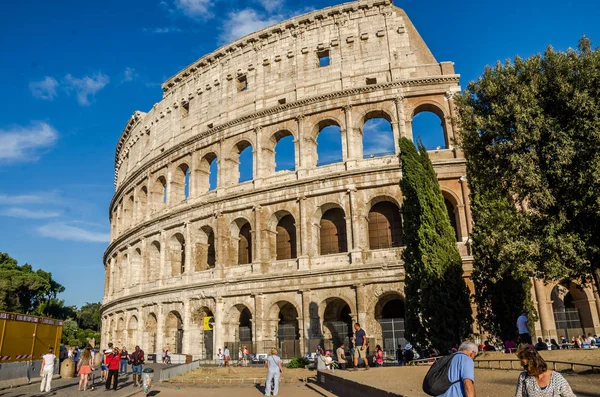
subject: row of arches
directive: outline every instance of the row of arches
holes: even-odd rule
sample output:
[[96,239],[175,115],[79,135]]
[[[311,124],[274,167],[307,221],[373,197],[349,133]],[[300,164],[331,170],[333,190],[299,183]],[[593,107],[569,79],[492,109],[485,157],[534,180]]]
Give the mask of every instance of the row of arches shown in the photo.
[[[353,333],[353,323],[357,321],[357,314],[345,297],[332,296],[319,303],[315,301],[310,302],[307,314],[310,318],[304,319],[296,303],[284,299],[278,300],[269,307],[259,319],[255,319],[253,310],[244,303],[235,304],[222,314],[222,319],[215,318],[212,310],[207,307],[201,307],[195,310],[190,317],[190,323],[184,324],[183,313],[178,310],[166,310],[162,324],[158,323],[157,315],[153,312],[147,313],[143,320],[138,319],[138,315],[132,315],[127,322],[123,316],[119,316],[115,324],[112,318],[107,322],[109,340],[120,345],[142,345],[149,353],[166,349],[179,354],[199,354],[207,358],[212,358],[217,349],[227,345],[234,354],[238,346],[246,345],[251,352],[262,352],[260,347],[277,345],[283,357],[292,357],[300,355],[299,340],[304,339],[304,348],[313,351],[319,343],[326,348],[333,349],[343,343],[348,346]],[[402,296],[395,292],[390,292],[378,298],[369,316],[375,320],[375,326],[369,322],[369,335],[382,341],[384,348],[393,349],[399,343],[404,343],[404,326],[405,308]],[[206,316],[213,317],[214,325],[213,330],[205,330],[201,325]],[[215,333],[219,334],[219,339],[223,346],[215,346]],[[308,324],[308,328],[303,331],[303,324]],[[261,341],[266,342],[262,346],[256,342]],[[188,338],[184,338],[185,333],[189,333]]]
[[[144,256],[140,247],[113,257],[111,268],[114,274],[106,280],[114,279],[116,284],[112,292],[125,287],[118,281],[126,279],[133,285],[152,282],[162,277],[179,276],[187,272],[197,272],[214,268],[219,260],[224,265],[240,265],[252,263],[254,254],[253,226],[248,219],[239,217],[229,225],[228,236],[229,243],[225,258],[217,258],[216,233],[210,225],[204,225],[195,230],[192,240],[187,242],[183,232],[174,232],[166,241],[152,240],[146,245],[146,252]],[[369,210],[367,220],[367,235],[368,249],[373,250],[394,248],[403,246],[402,218],[400,208],[395,202],[382,200],[374,203]],[[331,204],[322,207],[320,219],[316,225],[317,237],[317,255],[328,255],[348,252],[347,215],[342,207]],[[300,248],[297,222],[294,216],[286,211],[280,211],[274,214],[272,233],[268,233],[271,261],[280,261],[296,259]],[[457,237],[459,235],[456,208],[453,203],[445,198],[448,214]],[[161,273],[161,264],[165,270]],[[193,245],[186,249],[187,244]],[[185,255],[190,255],[189,261]]]
[[[281,171],[296,171],[301,148],[297,148],[299,136],[289,129],[282,129],[272,134],[264,147],[257,151],[252,140],[243,136],[228,152],[229,156],[222,159],[218,159],[218,151],[210,151],[202,156],[198,165],[191,166],[191,160],[185,159],[175,164],[170,171],[160,171],[154,174],[149,181],[128,194],[113,210],[112,218],[113,230],[131,226],[138,221],[145,219],[149,212],[161,210],[166,205],[182,203],[192,196],[202,195],[220,186],[246,182],[254,179],[257,171],[257,155],[266,175]],[[303,150],[307,150],[313,154],[306,157],[308,164],[301,164],[305,168],[312,168],[345,161],[343,123],[333,118],[326,118],[317,122],[309,139],[305,139]],[[364,115],[362,127],[358,129],[362,147],[363,158],[371,158],[392,155],[396,152],[396,144],[392,125],[394,118],[384,110],[373,110]],[[415,111],[412,124],[415,140],[421,138],[428,149],[444,149],[448,147],[448,143],[443,111],[431,106],[420,106]],[[218,174],[220,165],[230,173],[227,178]]]

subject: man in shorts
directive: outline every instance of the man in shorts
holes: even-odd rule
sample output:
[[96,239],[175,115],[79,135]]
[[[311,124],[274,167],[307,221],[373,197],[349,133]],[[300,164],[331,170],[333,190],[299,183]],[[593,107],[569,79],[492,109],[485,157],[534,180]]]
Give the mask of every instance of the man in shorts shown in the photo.
[[365,365],[365,370],[369,370],[367,355],[367,346],[366,333],[361,327],[359,323],[355,323],[354,327],[355,333],[355,346],[353,358],[354,370],[358,370],[358,361],[360,357]]
[[131,354],[131,359],[134,387],[142,387],[142,367],[144,363],[144,351],[139,348],[136,344],[134,353]]

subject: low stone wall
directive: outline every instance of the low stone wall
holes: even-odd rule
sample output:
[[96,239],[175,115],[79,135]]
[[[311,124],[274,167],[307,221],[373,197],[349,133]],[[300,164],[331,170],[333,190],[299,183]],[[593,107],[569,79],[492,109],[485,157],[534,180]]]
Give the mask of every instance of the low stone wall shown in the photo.
[[[0,390],[8,388],[20,386],[32,383],[40,380],[42,378],[39,376],[42,360],[35,360],[37,361],[15,362],[0,364]],[[54,376],[57,377],[59,372],[58,360],[57,359],[54,369]]]

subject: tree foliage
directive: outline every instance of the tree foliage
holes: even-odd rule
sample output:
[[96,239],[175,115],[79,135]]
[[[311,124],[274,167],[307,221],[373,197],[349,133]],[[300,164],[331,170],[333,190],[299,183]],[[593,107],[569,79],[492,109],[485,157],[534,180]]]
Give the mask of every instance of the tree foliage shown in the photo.
[[99,331],[101,323],[100,314],[101,302],[93,303],[86,302],[86,304],[81,307],[77,313],[77,317],[78,323],[81,328],[88,329],[95,331]]
[[[461,124],[460,144],[466,155],[474,224],[473,234],[474,278],[480,313],[479,321],[489,331],[500,337],[508,332],[507,325],[500,326],[499,313],[510,313],[512,322],[523,305],[531,307],[528,277],[548,279],[578,279],[587,283],[592,276],[599,288],[600,258],[600,134],[600,51],[591,49],[591,42],[584,37],[580,41],[578,50],[555,51],[550,47],[543,53],[524,59],[520,58],[485,69],[484,74],[456,98]],[[519,299],[497,296],[503,283],[517,288]]]
[[33,313],[36,308],[45,302],[49,302],[51,299],[56,298],[57,294],[64,291],[64,287],[52,279],[52,274],[40,269],[34,272],[31,266],[27,264],[19,266],[17,261],[5,253],[0,253],[0,310],[17,312],[26,314]]
[[431,344],[443,352],[449,351],[453,345],[459,342],[471,333],[472,315],[468,289],[463,279],[462,260],[456,246],[455,234],[450,222],[440,187],[428,154],[421,142],[418,152],[412,141],[402,137],[399,142],[401,153],[402,177],[400,184],[403,195],[403,207],[404,221],[403,230],[406,247],[403,254],[405,264],[406,326],[406,338],[423,346]]

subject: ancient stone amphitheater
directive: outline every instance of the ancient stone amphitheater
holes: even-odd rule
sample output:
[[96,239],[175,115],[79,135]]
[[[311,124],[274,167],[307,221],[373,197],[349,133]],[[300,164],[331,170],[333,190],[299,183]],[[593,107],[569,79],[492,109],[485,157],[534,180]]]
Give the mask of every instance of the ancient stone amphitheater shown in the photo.
[[[444,145],[430,152],[457,236],[457,244],[465,262],[465,278],[471,273],[468,240],[471,225],[463,155],[454,146],[453,94],[461,89],[452,62],[437,62],[404,11],[387,0],[363,0],[315,11],[253,33],[200,58],[163,84],[164,98],[146,113],[135,111],[120,137],[115,156],[115,194],[110,205],[111,242],[105,254],[106,279],[102,315],[102,343],[139,344],[148,352],[166,350],[211,359],[226,344],[234,354],[242,344],[256,354],[276,345],[284,357],[302,355],[322,342],[329,347],[347,339],[353,321],[359,321],[371,339],[389,351],[403,341],[404,326],[401,195],[397,140],[402,136],[413,138],[412,118],[425,111],[439,116]],[[365,148],[369,123],[386,124],[389,135],[375,138],[392,142],[390,153]],[[330,143],[319,138],[325,130],[340,142],[340,156],[332,160],[321,155]],[[553,322],[551,297],[547,291],[537,295],[537,304],[548,309],[546,329],[557,328]],[[285,141],[289,147],[287,168],[276,160],[278,149]],[[243,151],[252,158],[248,163],[239,162]],[[215,325],[204,327],[210,316]],[[584,302],[591,308],[592,296]]]

